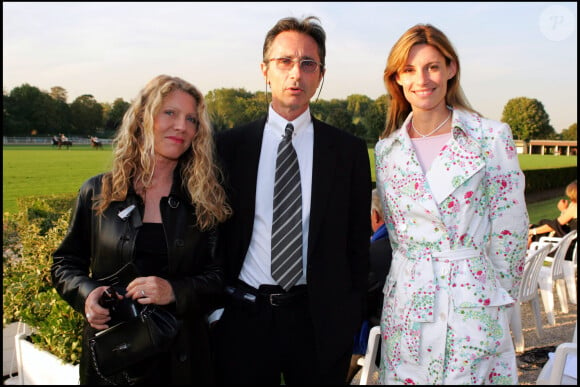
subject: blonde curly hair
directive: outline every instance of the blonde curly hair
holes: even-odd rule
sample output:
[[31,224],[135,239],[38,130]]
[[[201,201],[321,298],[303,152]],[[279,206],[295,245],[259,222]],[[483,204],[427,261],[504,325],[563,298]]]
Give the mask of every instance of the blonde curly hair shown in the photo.
[[141,185],[146,188],[150,186],[155,167],[154,146],[154,118],[161,108],[162,102],[169,93],[175,90],[181,90],[191,95],[196,102],[197,115],[199,120],[197,131],[191,145],[191,149],[180,156],[182,181],[184,188],[189,194],[196,211],[197,225],[202,230],[207,230],[226,220],[233,213],[227,201],[225,191],[221,185],[223,174],[214,161],[215,153],[212,131],[203,95],[196,87],[181,78],[164,75],[159,75],[151,80],[139,93],[127,111],[113,141],[113,158],[111,171],[104,175],[102,192],[96,203],[95,208],[98,214],[102,214],[112,201],[120,201],[125,200],[131,183]]

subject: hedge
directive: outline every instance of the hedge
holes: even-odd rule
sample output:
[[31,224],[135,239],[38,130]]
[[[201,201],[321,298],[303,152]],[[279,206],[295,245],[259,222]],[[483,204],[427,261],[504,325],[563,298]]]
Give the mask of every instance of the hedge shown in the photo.
[[564,168],[548,169],[524,170],[524,173],[526,181],[525,192],[526,194],[542,192],[543,191],[557,188],[566,187],[571,182],[577,178],[577,167],[562,167]]

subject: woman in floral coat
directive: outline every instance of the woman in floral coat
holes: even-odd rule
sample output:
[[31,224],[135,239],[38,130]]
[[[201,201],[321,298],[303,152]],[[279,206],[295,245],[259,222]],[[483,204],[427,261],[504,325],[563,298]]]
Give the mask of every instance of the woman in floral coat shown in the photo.
[[384,384],[517,384],[516,358],[509,327],[510,309],[517,295],[525,258],[528,218],[524,196],[524,176],[520,168],[510,128],[507,124],[486,119],[472,109],[463,94],[459,83],[460,67],[456,52],[444,34],[431,25],[416,25],[407,31],[391,49],[383,79],[392,98],[385,130],[375,148],[377,188],[380,192],[393,252],[393,261],[384,289],[385,295],[381,323],[383,345],[380,381]]

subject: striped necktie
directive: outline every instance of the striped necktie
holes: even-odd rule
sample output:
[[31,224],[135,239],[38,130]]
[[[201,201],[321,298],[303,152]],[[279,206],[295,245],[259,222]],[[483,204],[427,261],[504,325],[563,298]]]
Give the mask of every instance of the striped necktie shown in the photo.
[[272,239],[271,241],[272,255],[271,270],[272,276],[286,291],[293,286],[302,275],[302,203],[300,174],[298,160],[292,141],[293,125],[289,122],[285,129],[285,134],[278,148],[275,177],[273,207]]

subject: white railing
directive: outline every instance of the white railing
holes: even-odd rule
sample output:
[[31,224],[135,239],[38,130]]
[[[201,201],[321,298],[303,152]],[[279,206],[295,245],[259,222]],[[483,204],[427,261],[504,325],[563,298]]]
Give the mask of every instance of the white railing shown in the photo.
[[[3,145],[48,145],[52,144],[52,137],[15,137],[3,136]],[[90,139],[86,137],[72,137],[68,139],[71,140],[73,144],[90,144]],[[112,139],[99,139],[105,145],[111,144]]]

